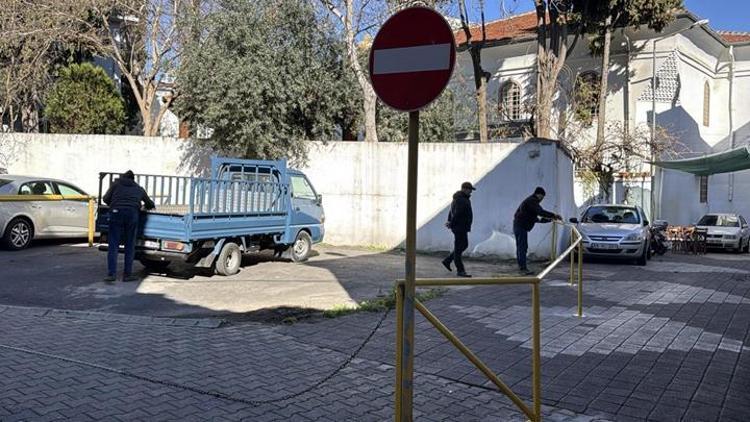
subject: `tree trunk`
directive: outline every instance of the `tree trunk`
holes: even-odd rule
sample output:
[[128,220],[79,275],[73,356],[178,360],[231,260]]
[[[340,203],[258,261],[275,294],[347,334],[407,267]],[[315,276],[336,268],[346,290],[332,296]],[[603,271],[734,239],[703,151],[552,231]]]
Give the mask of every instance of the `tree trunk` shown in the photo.
[[355,74],[358,83],[363,94],[363,109],[365,117],[365,142],[378,142],[376,119],[376,112],[377,98],[367,76],[361,66],[358,53],[357,44],[355,37],[354,18],[354,0],[345,0],[346,12],[344,19],[344,27],[347,53],[349,65]]
[[537,20],[537,76],[535,118],[535,131],[536,137],[543,138],[550,138],[551,134],[550,119],[552,101],[551,96],[548,92],[546,74],[548,73],[546,69],[548,67],[547,46],[546,21],[546,9],[544,0],[535,0],[535,4]]
[[605,140],[606,110],[606,105],[608,85],[608,79],[610,55],[611,33],[612,29],[611,27],[612,17],[607,15],[604,31],[604,42],[602,56],[601,77],[599,89],[598,105],[597,110],[598,114],[597,119],[597,134],[596,141],[597,145],[602,145]]
[[360,84],[363,90],[363,99],[365,123],[365,142],[378,142],[377,131],[376,113],[377,101],[377,97],[372,87],[368,81]]
[[23,132],[28,133],[39,133],[39,116],[35,104],[28,104],[24,105],[21,111],[21,123]]
[[470,48],[470,53],[472,60],[475,85],[475,93],[477,104],[480,141],[482,143],[488,143],[488,137],[487,104],[487,79],[484,71],[481,66],[481,48],[477,45],[475,45]]

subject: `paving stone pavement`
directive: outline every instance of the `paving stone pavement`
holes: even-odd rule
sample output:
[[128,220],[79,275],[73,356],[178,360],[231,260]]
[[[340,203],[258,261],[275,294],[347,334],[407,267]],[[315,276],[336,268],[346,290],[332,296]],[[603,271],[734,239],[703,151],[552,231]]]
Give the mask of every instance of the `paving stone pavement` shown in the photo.
[[[380,421],[393,419],[394,314],[389,315],[368,345],[346,368],[316,390],[276,403],[253,405],[246,402],[278,398],[304,390],[332,372],[358,348],[382,315],[366,313],[283,326],[256,324],[225,325],[220,328],[175,325],[167,321],[140,323],[46,312],[20,312],[0,307],[0,421],[95,420],[326,420]],[[587,263],[584,288],[585,318],[575,318],[576,293],[564,280],[565,270],[555,271],[542,287],[543,396],[545,420],[564,421],[623,420],[747,421],[750,410],[750,261],[728,261],[701,257],[674,256],[655,260],[646,267]],[[530,289],[525,285],[454,290],[426,305],[527,402],[531,394]],[[415,419],[430,421],[520,421],[526,419],[425,320],[417,316],[415,369]],[[197,391],[217,392],[243,400],[244,404]],[[142,378],[164,381],[155,384]],[[111,367],[127,374],[106,370]]]

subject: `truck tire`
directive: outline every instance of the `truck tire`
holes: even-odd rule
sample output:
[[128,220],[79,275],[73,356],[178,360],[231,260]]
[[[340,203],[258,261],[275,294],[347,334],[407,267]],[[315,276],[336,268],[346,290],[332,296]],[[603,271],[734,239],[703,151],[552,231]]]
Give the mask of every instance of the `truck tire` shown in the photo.
[[171,262],[167,261],[162,261],[152,260],[143,258],[139,260],[142,265],[150,272],[162,273],[166,271]]
[[226,276],[237,274],[240,269],[242,258],[242,254],[239,247],[236,243],[226,242],[216,260],[216,272],[221,275]]
[[13,250],[15,251],[23,249],[29,246],[34,236],[34,229],[32,223],[27,218],[21,217],[17,217],[9,222],[2,237],[2,242],[9,250]]
[[312,237],[305,231],[300,231],[297,235],[294,244],[290,245],[288,249],[283,253],[283,257],[294,262],[303,262],[308,259],[312,250]]

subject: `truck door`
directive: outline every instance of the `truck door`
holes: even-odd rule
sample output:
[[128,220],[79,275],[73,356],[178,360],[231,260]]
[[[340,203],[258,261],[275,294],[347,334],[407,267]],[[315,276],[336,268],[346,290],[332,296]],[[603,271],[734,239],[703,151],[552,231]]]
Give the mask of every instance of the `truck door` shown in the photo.
[[318,197],[311,184],[303,174],[291,174],[292,200],[292,225],[297,226],[309,226],[321,224],[322,208],[319,203]]

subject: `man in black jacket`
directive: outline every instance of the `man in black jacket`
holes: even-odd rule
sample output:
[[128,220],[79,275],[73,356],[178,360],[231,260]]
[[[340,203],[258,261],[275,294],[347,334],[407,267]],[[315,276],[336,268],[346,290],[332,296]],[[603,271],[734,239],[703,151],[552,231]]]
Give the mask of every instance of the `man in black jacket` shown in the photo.
[[452,271],[450,264],[455,261],[458,277],[471,277],[465,270],[462,259],[462,253],[468,248],[468,232],[470,232],[473,219],[473,215],[470,198],[472,191],[476,190],[470,182],[464,182],[461,186],[461,190],[456,192],[453,196],[451,207],[446,225],[454,234],[454,248],[450,255],[441,262],[450,271]]
[[132,274],[132,268],[135,251],[135,241],[137,233],[141,203],[145,204],[145,209],[155,209],[155,204],[148,196],[145,190],[135,182],[133,172],[129,170],[113,183],[102,199],[110,208],[109,212],[108,237],[108,252],[107,256],[108,272],[105,282],[110,283],[116,281],[118,251],[120,242],[123,237],[125,246],[124,257],[124,269],[123,282],[137,280]]
[[528,197],[523,201],[514,214],[513,231],[515,236],[517,253],[517,261],[521,272],[527,275],[532,274],[527,267],[528,234],[537,222],[546,223],[552,220],[561,220],[561,217],[557,214],[544,210],[540,205],[546,194],[542,187],[537,187],[532,195]]

